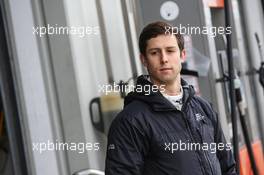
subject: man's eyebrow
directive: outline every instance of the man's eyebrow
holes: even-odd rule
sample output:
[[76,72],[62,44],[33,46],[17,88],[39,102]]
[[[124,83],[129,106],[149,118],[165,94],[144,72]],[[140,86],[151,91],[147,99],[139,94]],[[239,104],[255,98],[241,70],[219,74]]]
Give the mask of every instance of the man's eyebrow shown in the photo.
[[169,46],[171,47],[166,47],[166,49],[177,49],[177,47],[175,46]]
[[159,48],[152,48],[148,49],[148,51],[159,50],[161,49]]
[[[154,51],[159,50],[162,48],[151,48],[146,51],[153,51],[156,50]],[[168,46],[170,47],[166,47],[166,49],[177,49],[177,47],[175,46]]]

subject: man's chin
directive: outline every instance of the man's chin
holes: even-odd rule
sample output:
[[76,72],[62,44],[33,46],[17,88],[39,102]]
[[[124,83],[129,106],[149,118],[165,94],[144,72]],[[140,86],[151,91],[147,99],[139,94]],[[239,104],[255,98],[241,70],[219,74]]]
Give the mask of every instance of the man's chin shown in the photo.
[[161,84],[168,84],[174,82],[176,79],[176,77],[168,76],[161,76],[163,77],[159,77],[159,80]]

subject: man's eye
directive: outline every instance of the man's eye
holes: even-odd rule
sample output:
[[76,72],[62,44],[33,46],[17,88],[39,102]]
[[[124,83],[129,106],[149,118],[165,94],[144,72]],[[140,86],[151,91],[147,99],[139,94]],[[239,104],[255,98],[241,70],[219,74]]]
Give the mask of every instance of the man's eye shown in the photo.
[[158,54],[156,53],[158,52],[152,52],[149,54],[154,55]]
[[175,50],[168,50],[169,53],[171,53],[175,52]]

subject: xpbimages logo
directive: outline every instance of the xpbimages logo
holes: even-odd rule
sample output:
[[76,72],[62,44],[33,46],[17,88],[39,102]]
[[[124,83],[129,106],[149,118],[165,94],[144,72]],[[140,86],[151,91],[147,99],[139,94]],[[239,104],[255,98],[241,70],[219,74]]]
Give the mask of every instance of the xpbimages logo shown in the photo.
[[166,151],[167,151],[173,154],[174,152],[181,151],[208,151],[212,153],[216,153],[217,151],[221,151],[225,150],[229,151],[232,150],[232,144],[230,143],[195,143],[187,142],[187,143],[180,140],[179,142],[168,143],[164,143],[165,152]]
[[37,35],[41,37],[42,37],[46,35],[77,35],[77,36],[82,38],[86,36],[87,35],[98,35],[99,33],[99,26],[62,26],[58,26],[58,24],[53,25],[47,24],[47,26],[37,26],[32,28],[33,30],[33,35]]
[[36,142],[32,143],[33,149],[33,151],[38,151],[36,152],[42,153],[48,151],[76,151],[79,153],[85,153],[85,151],[99,151],[100,147],[100,143],[96,142],[95,143],[89,142],[84,143],[82,142],[77,143],[73,142],[67,143],[69,142],[60,142],[56,140],[57,141],[53,142],[49,140],[45,141],[47,142]]
[[207,35],[211,37],[215,37],[218,35],[227,35],[232,33],[232,28],[230,27],[213,27],[205,26],[201,27],[197,26],[190,26],[190,24],[184,25],[180,24],[179,26],[171,27],[166,26],[165,29],[165,34],[169,34],[173,35],[177,34],[186,35],[201,35],[199,34]]
[[139,85],[125,85],[121,86],[118,84],[114,82],[113,84],[101,85],[98,86],[99,90],[99,94],[100,93],[107,95],[112,92],[124,92],[126,93],[131,92],[144,93],[146,95],[150,95],[152,91],[153,93],[160,91],[161,93],[165,92],[165,85],[159,85],[161,86],[155,85],[144,85],[144,86],[137,84]]

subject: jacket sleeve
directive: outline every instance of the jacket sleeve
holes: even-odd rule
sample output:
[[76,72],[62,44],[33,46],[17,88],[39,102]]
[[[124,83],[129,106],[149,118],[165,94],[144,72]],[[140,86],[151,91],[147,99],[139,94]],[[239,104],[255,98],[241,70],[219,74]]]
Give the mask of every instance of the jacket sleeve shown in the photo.
[[[116,120],[114,120],[112,124],[108,135],[107,152],[105,164],[105,175],[143,175],[144,163],[144,157],[147,155],[148,145],[146,137],[142,127],[137,126],[133,123],[125,118],[121,116],[117,116]],[[123,115],[125,114],[120,114]]]
[[215,125],[215,141],[217,145],[223,144],[225,145],[224,149],[218,149],[217,152],[217,156],[220,163],[222,174],[223,175],[237,175],[236,170],[236,164],[233,155],[232,150],[231,143],[227,143],[223,132],[221,126],[217,113],[214,111],[213,111],[212,107],[211,107],[214,118],[216,122]]

